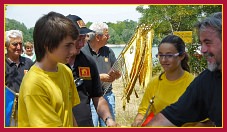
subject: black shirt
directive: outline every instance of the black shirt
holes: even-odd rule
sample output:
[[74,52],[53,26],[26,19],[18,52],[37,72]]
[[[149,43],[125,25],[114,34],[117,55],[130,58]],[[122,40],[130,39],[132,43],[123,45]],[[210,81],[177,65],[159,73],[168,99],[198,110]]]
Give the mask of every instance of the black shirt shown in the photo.
[[208,118],[215,123],[216,126],[221,127],[222,125],[222,75],[220,71],[218,71],[212,72],[208,70],[204,70],[199,76],[194,79],[185,92],[179,99],[180,100],[171,105],[166,107],[161,113],[169,120],[174,124],[177,126],[180,126],[187,122],[197,122],[205,119]]
[[[112,49],[106,46],[101,47],[99,50],[98,54],[95,54],[97,53],[93,51],[89,44],[88,42],[82,49],[83,53],[93,58],[94,62],[95,61],[98,68],[99,74],[104,73],[108,73],[113,65],[115,63],[116,59],[115,55]],[[102,82],[102,86],[103,90],[104,90],[108,89],[106,93],[107,93],[112,90],[112,83],[104,82]]]
[[18,93],[19,93],[20,85],[24,76],[33,64],[32,60],[28,58],[20,56],[19,58],[19,62],[18,66],[16,65],[17,64],[11,61],[6,57],[5,62],[5,69],[6,67],[5,74],[5,85],[15,92]]
[[93,59],[88,56],[85,56],[82,51],[81,51],[79,55],[77,55],[72,69],[73,74],[74,78],[74,81],[78,82],[77,80],[81,81],[80,82],[77,86],[77,90],[80,98],[80,104],[76,106],[73,108],[73,112],[77,122],[78,126],[82,127],[86,127],[93,126],[91,111],[90,106],[90,99],[93,97],[99,97],[103,95],[103,91],[101,87],[101,84],[99,75],[97,67]]

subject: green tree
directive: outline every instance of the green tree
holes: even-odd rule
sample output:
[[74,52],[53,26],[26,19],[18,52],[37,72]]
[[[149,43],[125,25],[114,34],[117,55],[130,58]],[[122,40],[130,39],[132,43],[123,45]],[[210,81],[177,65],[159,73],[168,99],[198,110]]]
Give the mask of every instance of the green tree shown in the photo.
[[129,41],[132,37],[134,34],[134,30],[130,29],[124,29],[122,32],[122,36],[121,37],[124,43],[124,44],[129,42]]
[[89,28],[92,23],[93,22],[87,22],[86,25],[87,28]]
[[190,57],[190,61],[189,64],[191,68],[192,73],[196,74],[196,75],[202,71],[206,66],[206,60],[197,52],[199,49],[198,41],[198,37],[194,31],[193,28],[195,23],[199,20],[215,12],[221,12],[222,10],[222,5],[150,5],[146,8],[143,7],[145,6],[139,6],[135,9],[142,14],[142,16],[139,21],[139,23],[152,24],[155,32],[154,44],[159,44],[163,37],[169,34],[171,34],[175,31],[193,31],[193,43],[191,44],[187,44],[188,52]]
[[144,15],[140,18],[140,23],[152,24],[155,31],[155,33],[169,34],[175,31],[184,30],[189,30],[193,28],[192,22],[196,21],[197,19],[196,14],[197,16],[197,6],[181,5],[170,5],[172,6],[166,5],[149,5],[148,8],[143,8],[143,6],[141,6],[137,7],[137,11],[138,11]]
[[213,13],[216,12],[221,12],[222,10],[222,5],[200,5],[198,9],[200,16],[208,16],[208,15]]
[[[109,42],[112,42],[112,44],[124,44],[128,43],[128,42],[131,38],[134,33],[137,26],[137,22],[136,21],[128,20],[128,19],[123,21],[119,21],[116,23],[110,23],[112,22],[107,23],[109,27],[110,27],[115,31],[110,33],[111,36]],[[119,36],[120,41],[115,41],[119,38],[116,36]]]
[[142,16],[139,21],[139,23],[152,24],[156,34],[160,36],[162,36],[159,34],[163,34],[165,35],[173,33],[175,31],[192,31],[193,29],[194,24],[200,19],[207,16],[214,12],[222,11],[222,5],[149,5],[148,8],[144,8],[144,6],[139,6],[135,9],[142,14]]
[[134,34],[135,30],[137,26],[137,22],[136,21],[128,20],[129,19],[123,21],[124,24],[125,22],[126,27],[127,28],[123,29],[122,34],[122,40],[125,42],[123,43],[128,43],[130,39],[131,39]]
[[28,41],[33,42],[33,32],[34,28],[27,29],[27,27],[23,24],[25,23],[21,23],[13,19],[10,19],[6,18],[5,25],[5,29],[6,31],[11,30],[18,30],[22,31],[23,35],[23,38],[24,42]]
[[121,39],[114,29],[111,27],[109,27],[110,40],[109,38],[108,43],[111,44],[118,44],[122,43]]

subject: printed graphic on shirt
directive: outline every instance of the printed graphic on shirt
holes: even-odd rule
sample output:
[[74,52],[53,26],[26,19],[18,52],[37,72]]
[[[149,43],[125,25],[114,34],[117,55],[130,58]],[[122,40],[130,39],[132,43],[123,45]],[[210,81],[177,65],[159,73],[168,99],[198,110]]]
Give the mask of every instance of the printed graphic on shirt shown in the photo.
[[78,67],[79,73],[79,77],[84,78],[90,78],[91,77],[90,68],[91,67]]
[[107,62],[108,62],[108,58],[105,57],[104,61]]

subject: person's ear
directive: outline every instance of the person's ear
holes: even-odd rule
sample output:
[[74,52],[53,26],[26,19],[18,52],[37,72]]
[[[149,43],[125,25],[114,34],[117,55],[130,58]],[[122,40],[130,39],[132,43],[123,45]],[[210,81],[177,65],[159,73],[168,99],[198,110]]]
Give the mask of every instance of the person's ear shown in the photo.
[[99,41],[101,36],[98,34],[96,34],[95,37],[96,41]]
[[181,58],[181,62],[186,56],[186,53],[184,53],[186,52],[182,53],[180,57]]

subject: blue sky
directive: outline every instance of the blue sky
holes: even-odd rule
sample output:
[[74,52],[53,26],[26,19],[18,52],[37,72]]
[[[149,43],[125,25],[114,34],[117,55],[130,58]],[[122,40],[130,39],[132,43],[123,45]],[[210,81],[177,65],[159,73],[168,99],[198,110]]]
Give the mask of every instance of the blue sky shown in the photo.
[[127,4],[129,5],[94,5],[96,4],[84,5],[69,4],[67,5],[38,5],[32,4],[34,5],[9,5],[7,6],[7,10],[5,12],[5,17],[7,18],[14,19],[25,24],[26,27],[29,28],[34,27],[35,23],[43,14],[47,14],[48,12],[53,11],[66,15],[71,14],[80,16],[84,21],[86,24],[88,21],[93,22],[112,22],[114,23],[118,21],[122,21],[127,19],[129,20],[133,20],[138,22],[138,20],[141,16],[141,14],[136,11],[136,7],[140,5]]

